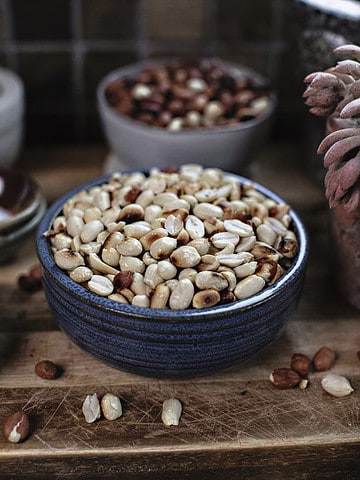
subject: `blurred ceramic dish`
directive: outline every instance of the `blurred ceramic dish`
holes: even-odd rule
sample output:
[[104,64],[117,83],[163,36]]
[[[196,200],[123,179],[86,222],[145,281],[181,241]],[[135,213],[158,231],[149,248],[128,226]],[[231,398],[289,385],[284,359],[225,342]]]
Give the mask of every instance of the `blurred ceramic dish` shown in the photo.
[[[299,250],[290,268],[274,285],[247,299],[211,308],[178,310],[154,309],[119,303],[91,292],[69,278],[67,274],[56,265],[45,234],[51,227],[54,220],[62,210],[64,203],[78,192],[104,183],[110,177],[104,177],[81,186],[61,198],[50,207],[39,226],[37,240],[38,255],[43,272],[43,284],[49,305],[62,330],[82,349],[106,364],[127,371],[147,376],[180,378],[208,374],[234,365],[249,359],[258,353],[280,336],[300,300],[308,255],[308,242],[303,223],[294,211],[290,212],[299,243]],[[264,187],[254,183],[257,190],[277,202],[284,203],[282,199]],[[240,182],[247,181],[243,177],[232,176]]]
[[14,257],[20,252],[24,245],[24,243],[30,235],[34,233],[46,211],[47,207],[45,199],[39,194],[39,200],[36,208],[32,216],[24,223],[9,232],[5,234],[0,233],[0,264]]
[[[127,164],[130,168],[146,169],[156,166],[163,167],[167,166],[170,157],[175,167],[187,163],[198,163],[211,167],[221,166],[224,170],[233,171],[246,171],[249,163],[253,157],[265,143],[269,135],[276,105],[276,97],[273,92],[269,98],[269,105],[263,113],[252,119],[238,124],[194,129],[189,128],[174,132],[166,129],[147,125],[134,120],[127,116],[120,114],[111,107],[107,101],[105,95],[106,86],[114,80],[133,76],[149,66],[154,67],[159,67],[173,60],[169,59],[134,64],[114,71],[105,76],[98,86],[97,93],[98,109],[106,138],[111,149],[119,160],[118,169]],[[243,66],[225,62],[221,62],[233,76],[247,75],[263,83],[263,77],[255,72]]]
[[41,194],[37,186],[30,177],[14,170],[0,167],[0,233],[9,232],[17,226],[25,222],[33,216],[39,205],[41,197]]
[[0,166],[9,166],[13,164],[17,157],[22,143],[23,135],[24,96],[24,89],[22,81],[14,72],[0,67]]

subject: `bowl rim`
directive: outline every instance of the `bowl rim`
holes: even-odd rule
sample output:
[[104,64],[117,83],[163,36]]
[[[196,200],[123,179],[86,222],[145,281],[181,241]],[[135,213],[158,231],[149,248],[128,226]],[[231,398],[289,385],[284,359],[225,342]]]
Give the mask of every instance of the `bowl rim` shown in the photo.
[[10,243],[16,242],[23,237],[29,233],[38,226],[40,221],[41,221],[47,210],[47,203],[45,198],[40,194],[39,201],[33,214],[29,220],[17,228],[16,228],[9,233],[5,234],[4,235],[0,234],[0,248],[4,248],[8,247]]
[[[80,185],[62,196],[53,203],[42,218],[37,230],[36,247],[41,266],[51,280],[73,297],[80,296],[79,300],[93,308],[138,319],[152,321],[167,321],[173,323],[182,323],[185,318],[187,322],[198,321],[200,316],[203,321],[248,310],[256,306],[260,306],[272,297],[281,294],[292,279],[297,278],[305,271],[309,250],[309,243],[307,231],[302,221],[294,209],[290,208],[289,212],[295,228],[299,243],[298,253],[289,269],[274,285],[267,287],[255,295],[242,300],[238,300],[231,303],[200,309],[173,310],[169,309],[156,309],[125,304],[103,297],[86,289],[72,280],[67,273],[57,266],[53,257],[48,240],[44,233],[49,230],[54,220],[61,211],[64,203],[78,192],[106,182],[113,174],[109,174]],[[279,196],[261,184],[257,182],[233,173],[224,172],[226,176],[232,178],[241,183],[251,182],[255,189],[272,199],[280,203],[287,203]],[[123,174],[139,172],[141,170],[123,170]],[[142,172],[147,173],[148,169]]]
[[[167,63],[185,60],[180,57],[156,57],[158,58],[147,59],[127,65],[113,70],[106,74],[100,81],[96,89],[97,104],[99,112],[109,116],[115,122],[123,123],[129,127],[138,128],[141,132],[150,134],[151,132],[168,137],[185,138],[192,137],[197,135],[204,136],[242,131],[263,123],[273,115],[277,105],[277,96],[273,88],[270,89],[269,104],[265,111],[254,118],[242,123],[241,122],[233,125],[205,127],[193,129],[185,129],[178,131],[172,131],[165,128],[145,124],[135,120],[128,116],[114,110],[108,103],[105,98],[105,87],[109,82],[124,76],[136,73],[149,66],[160,66]],[[221,63],[231,71],[236,77],[240,74],[246,74],[255,78],[261,81],[265,81],[265,77],[254,70],[244,65],[220,59]],[[204,61],[208,58],[204,56]]]

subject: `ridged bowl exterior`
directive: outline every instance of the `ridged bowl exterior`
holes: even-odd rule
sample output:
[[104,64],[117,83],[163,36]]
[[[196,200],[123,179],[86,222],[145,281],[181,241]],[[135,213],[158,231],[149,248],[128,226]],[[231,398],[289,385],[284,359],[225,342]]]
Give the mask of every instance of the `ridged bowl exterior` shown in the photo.
[[[228,304],[200,310],[192,309],[185,310],[153,309],[121,304],[95,294],[74,282],[55,263],[44,232],[49,229],[55,217],[59,214],[65,201],[79,191],[105,182],[109,177],[103,177],[80,187],[61,198],[48,210],[39,227],[37,241],[38,255],[43,271],[44,290],[51,310],[62,330],[82,349],[106,364],[130,372],[151,377],[185,378],[208,374],[240,363],[254,356],[279,337],[299,302],[304,282],[308,251],[308,239],[302,222],[294,211],[290,211],[299,240],[299,252],[289,271],[274,285],[247,299]],[[256,188],[269,197],[283,203],[283,200],[262,186],[255,183]],[[232,175],[243,183],[247,179]]]

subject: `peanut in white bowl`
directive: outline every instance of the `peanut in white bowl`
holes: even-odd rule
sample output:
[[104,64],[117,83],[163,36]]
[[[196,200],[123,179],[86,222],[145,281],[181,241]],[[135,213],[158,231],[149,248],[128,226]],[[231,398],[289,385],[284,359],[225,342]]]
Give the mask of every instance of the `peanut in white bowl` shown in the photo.
[[[270,90],[267,100],[267,106],[260,114],[246,121],[225,125],[215,125],[204,128],[186,128],[176,131],[154,125],[145,124],[132,118],[126,114],[120,113],[110,105],[106,97],[106,90],[109,84],[116,81],[134,77],[149,67],[159,69],[166,65],[170,65],[179,59],[155,59],[137,63],[112,71],[103,78],[97,88],[97,105],[105,136],[111,151],[115,157],[112,161],[107,173],[123,168],[146,169],[156,166],[163,168],[169,165],[169,158],[174,166],[178,166],[189,163],[198,163],[211,167],[220,167],[227,171],[238,172],[247,172],[252,159],[266,143],[270,135],[277,103],[276,93]],[[261,84],[267,84],[266,78],[244,66],[222,61],[223,66],[234,79],[245,78],[250,78]]]

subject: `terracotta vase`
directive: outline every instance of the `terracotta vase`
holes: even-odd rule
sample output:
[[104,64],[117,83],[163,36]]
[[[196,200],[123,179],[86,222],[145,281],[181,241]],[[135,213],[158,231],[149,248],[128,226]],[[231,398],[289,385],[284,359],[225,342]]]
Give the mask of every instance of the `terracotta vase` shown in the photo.
[[349,213],[343,207],[338,207],[330,210],[330,224],[332,239],[337,266],[336,271],[336,275],[339,290],[347,301],[356,308],[360,309],[360,211]]

